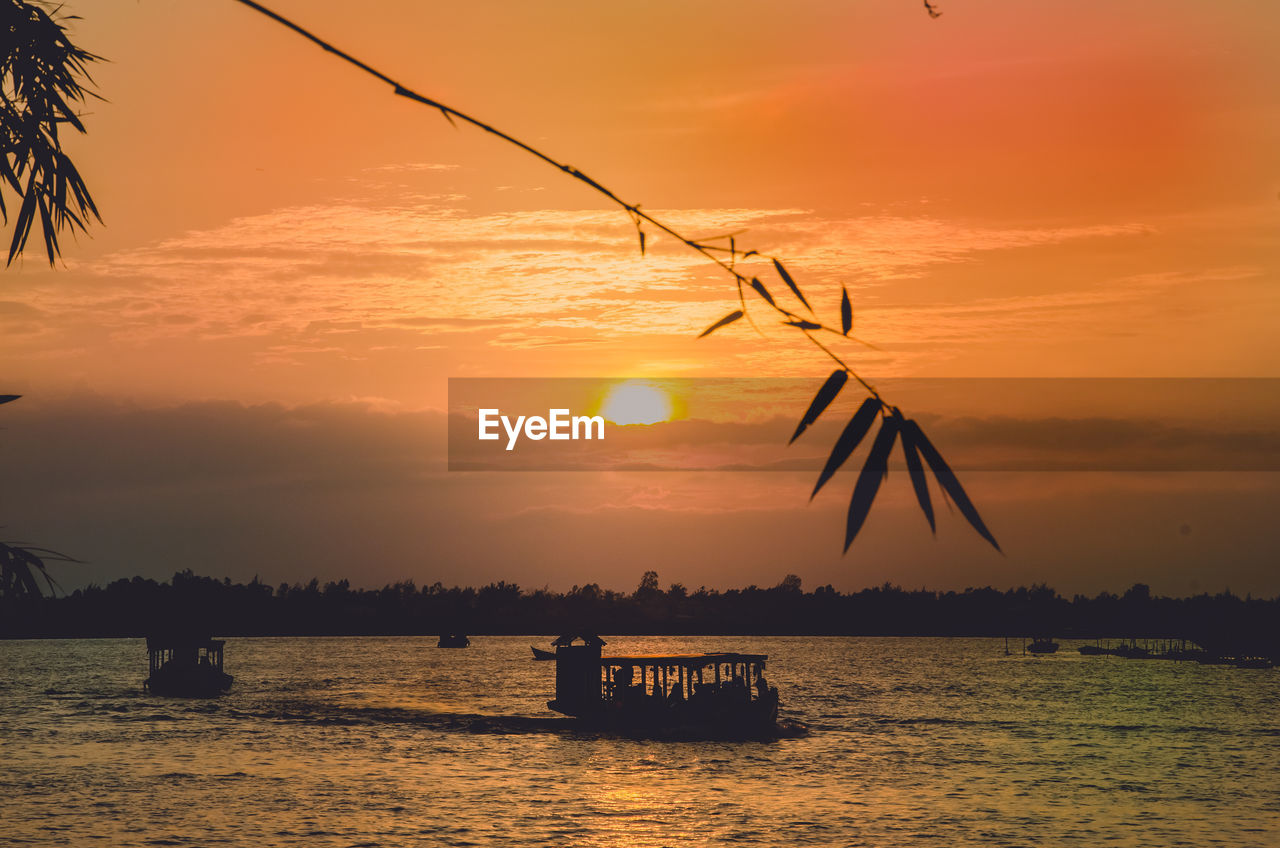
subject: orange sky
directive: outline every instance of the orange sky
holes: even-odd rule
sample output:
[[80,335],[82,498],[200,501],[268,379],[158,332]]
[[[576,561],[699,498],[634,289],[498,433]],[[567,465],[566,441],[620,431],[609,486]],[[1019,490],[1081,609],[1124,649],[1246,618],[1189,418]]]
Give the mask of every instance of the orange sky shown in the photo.
[[[700,3],[281,3],[276,8],[413,87],[500,126],[582,169],[697,236],[746,229],[738,242],[785,257],[821,314],[834,318],[841,282],[850,285],[861,335],[881,350],[850,350],[866,377],[1279,376],[1280,144],[1280,11],[1257,3],[951,2],[931,21],[916,2]],[[107,220],[50,272],[35,252],[0,278],[0,389],[28,396],[9,416],[8,451],[61,456],[48,441],[16,430],[83,415],[79,437],[92,443],[98,421],[153,413],[172,427],[196,414],[213,440],[255,418],[258,404],[411,417],[444,410],[449,376],[825,376],[822,358],[772,329],[763,340],[742,323],[699,342],[695,334],[733,306],[731,282],[698,257],[659,239],[641,260],[629,222],[582,186],[480,132],[451,126],[235,2],[138,2],[69,2],[79,41],[111,60],[94,71],[102,95],[73,150]],[[820,538],[791,561],[779,530],[765,553],[753,505],[694,520],[718,492],[804,511],[804,481],[670,480],[476,480],[440,472],[440,443],[424,441],[422,478],[370,474],[307,513],[361,515],[334,544],[377,538],[368,583],[406,576],[564,584],[560,563],[583,550],[561,540],[606,526],[585,513],[608,506],[610,534],[639,534],[670,552],[706,535],[739,564],[735,571],[705,555],[655,563],[665,579],[722,584],[779,579],[787,572],[851,587],[893,578],[944,586],[1037,579],[1092,590],[1142,578],[1176,591],[1225,582],[1206,560],[1230,545],[1239,585],[1280,592],[1265,566],[1278,550],[1276,535],[1226,522],[1272,478],[1195,485],[1182,481],[973,481],[1010,536],[1035,526],[997,563],[956,516],[933,542],[892,486],[872,517],[864,561],[838,558],[841,504],[818,505],[799,514]],[[209,503],[252,502],[250,471],[236,484],[177,473],[200,448],[132,457],[193,497],[186,510],[167,503],[159,541],[137,556],[123,534],[96,528],[73,468],[32,484],[47,496],[4,501],[10,529],[47,545],[72,548],[108,573],[168,572],[192,552],[183,540],[215,538]],[[238,548],[197,554],[207,566],[347,576],[351,560],[316,549],[295,563],[283,552],[306,516],[281,513],[271,523],[222,515],[246,540]],[[478,519],[497,486],[517,549],[469,547],[448,536],[450,524]],[[128,497],[107,499],[139,534],[156,493],[137,480]],[[1105,492],[1116,527],[1075,533],[1095,492]],[[630,586],[653,552],[608,565],[600,583]],[[416,534],[419,498],[449,512],[428,542]],[[556,517],[525,525],[531,498]],[[1162,535],[1192,519],[1209,536]],[[1102,556],[1108,564],[1082,576],[1078,562]],[[376,432],[369,421],[328,435]]]

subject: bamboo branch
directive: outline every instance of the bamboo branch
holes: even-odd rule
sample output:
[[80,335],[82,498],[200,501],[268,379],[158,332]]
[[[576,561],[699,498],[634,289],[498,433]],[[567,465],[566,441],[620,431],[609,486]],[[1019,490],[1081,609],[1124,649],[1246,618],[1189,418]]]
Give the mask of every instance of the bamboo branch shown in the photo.
[[[813,334],[822,330],[874,347],[850,336],[851,319],[845,292],[840,329],[804,317],[780,304],[757,277],[740,272],[736,262],[754,257],[771,260],[777,273],[797,299],[808,309],[808,302],[780,259],[752,250],[739,250],[731,233],[728,248],[689,237],[620,196],[586,173],[475,117],[415,91],[338,48],[298,24],[252,0],[235,0],[275,21],[392,88],[394,94],[435,109],[454,126],[457,120],[491,134],[579,181],[621,208],[637,226],[642,256],[645,249],[645,223],[671,237],[710,260],[734,279],[740,308],[703,331],[702,337],[744,316],[755,327],[745,293],[749,287],[781,318],[781,322],[798,330],[842,371],[863,387],[870,397],[862,407],[874,402],[874,414],[882,418],[882,428],[854,493],[845,545],[846,552],[868,509],[878,484],[866,485],[883,465],[902,425],[915,423],[903,418],[899,409],[888,404],[875,389],[844,360]],[[917,429],[904,431],[922,442],[939,484],[968,507],[965,515],[972,525],[999,550],[998,546],[977,515],[947,465]],[[842,458],[830,464],[842,450],[838,443],[827,468],[832,474],[857,444],[845,444]],[[924,6],[933,18],[939,14],[927,0]]]

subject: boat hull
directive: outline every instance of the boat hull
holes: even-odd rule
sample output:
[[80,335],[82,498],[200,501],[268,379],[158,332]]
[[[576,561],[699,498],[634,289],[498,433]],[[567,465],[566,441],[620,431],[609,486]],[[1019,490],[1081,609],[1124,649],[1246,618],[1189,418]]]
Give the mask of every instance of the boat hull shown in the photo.
[[679,702],[669,703],[604,703],[595,709],[574,713],[554,699],[546,704],[550,709],[570,715],[585,727],[619,734],[652,738],[714,739],[740,739],[773,738],[786,735],[796,735],[796,731],[804,726],[796,722],[780,722],[776,694],[769,697],[732,705]]
[[144,686],[152,694],[165,697],[208,698],[220,696],[229,690],[234,679],[231,675],[212,669],[191,668],[167,672],[163,669],[146,680]]

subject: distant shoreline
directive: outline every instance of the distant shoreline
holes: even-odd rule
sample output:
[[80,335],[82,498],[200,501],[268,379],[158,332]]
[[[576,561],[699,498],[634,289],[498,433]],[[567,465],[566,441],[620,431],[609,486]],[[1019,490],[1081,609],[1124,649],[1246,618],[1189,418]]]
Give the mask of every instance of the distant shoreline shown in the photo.
[[678,583],[661,589],[656,572],[646,572],[633,593],[605,590],[592,583],[559,593],[501,582],[479,587],[418,586],[409,580],[375,589],[352,589],[348,581],[271,586],[256,580],[242,584],[183,571],[166,583],[135,576],[56,597],[9,601],[0,606],[0,638],[133,638],[165,632],[192,632],[223,637],[322,636],[437,636],[444,632],[499,636],[588,631],[614,635],[683,636],[798,636],[920,637],[1187,640],[1216,655],[1280,657],[1280,599],[1241,598],[1228,592],[1184,598],[1157,597],[1139,583],[1122,594],[1064,597],[1043,584],[1001,591],[988,587],[953,591],[909,590],[888,584],[845,594],[827,585],[803,592],[800,578],[790,574],[774,587],[691,591]]
[[[843,639],[929,639],[946,640],[965,639],[999,641],[1008,638],[1010,652],[1020,652],[1022,635],[960,634],[864,634],[856,633],[834,634],[792,633],[712,633],[700,632],[678,633],[637,633],[612,631],[600,633],[609,639],[626,638],[713,638]],[[278,633],[233,633],[225,631],[213,631],[208,635],[221,639],[335,639],[359,638],[380,639],[438,639],[439,633],[316,633],[300,634]],[[0,642],[103,640],[141,640],[146,638],[146,633],[132,634],[46,635],[0,635]],[[1116,643],[1133,640],[1153,642],[1170,638],[1162,636],[1081,636],[1070,635],[1052,637],[1066,648],[1074,648],[1076,643],[1093,644],[1097,641]],[[472,640],[490,638],[531,640],[535,646],[549,642],[557,635],[550,632],[533,634],[472,632],[468,634]],[[1032,639],[1028,636],[1024,638],[1029,645]]]

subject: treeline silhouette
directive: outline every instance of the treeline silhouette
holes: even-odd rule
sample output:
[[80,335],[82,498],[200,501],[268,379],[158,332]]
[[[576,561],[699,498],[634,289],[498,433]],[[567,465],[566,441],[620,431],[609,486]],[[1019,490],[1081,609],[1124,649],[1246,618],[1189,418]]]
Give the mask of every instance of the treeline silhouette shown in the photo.
[[1089,638],[1185,638],[1222,653],[1276,654],[1280,644],[1280,599],[1260,600],[1224,593],[1183,598],[1155,597],[1146,585],[1138,583],[1119,596],[1111,593],[1065,598],[1044,584],[1001,591],[988,587],[945,592],[905,589],[888,584],[845,594],[827,585],[805,592],[798,576],[788,574],[776,587],[691,591],[677,583],[661,589],[656,571],[646,572],[634,592],[609,591],[593,583],[558,592],[499,582],[476,588],[398,582],[379,589],[355,589],[346,581],[271,586],[256,579],[246,584],[194,574],[189,570],[176,573],[168,583],[137,577],[7,607],[0,615],[0,637],[135,637],[168,630],[197,630],[220,636],[279,635],[429,635],[452,631],[476,634],[555,634],[579,629],[611,634],[1034,636]]

